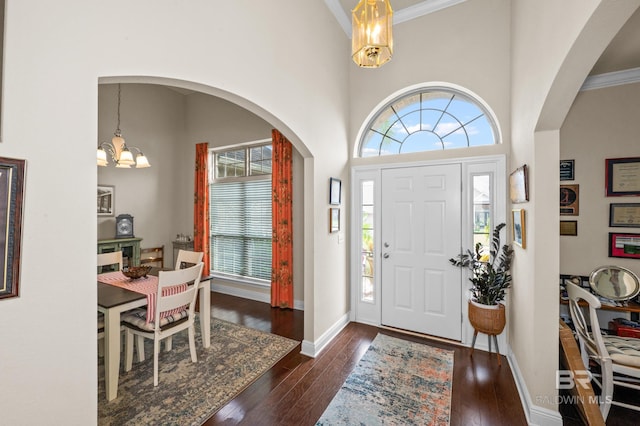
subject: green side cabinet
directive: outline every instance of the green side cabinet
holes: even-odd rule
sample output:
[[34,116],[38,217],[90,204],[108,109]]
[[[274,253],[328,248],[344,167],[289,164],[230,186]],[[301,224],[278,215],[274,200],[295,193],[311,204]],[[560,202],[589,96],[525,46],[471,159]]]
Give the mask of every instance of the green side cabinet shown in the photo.
[[[98,240],[97,249],[98,254],[118,251],[122,251],[123,255],[123,267],[132,266],[139,266],[140,262],[140,244],[143,238],[118,238],[114,239]],[[107,272],[106,270],[98,272]]]

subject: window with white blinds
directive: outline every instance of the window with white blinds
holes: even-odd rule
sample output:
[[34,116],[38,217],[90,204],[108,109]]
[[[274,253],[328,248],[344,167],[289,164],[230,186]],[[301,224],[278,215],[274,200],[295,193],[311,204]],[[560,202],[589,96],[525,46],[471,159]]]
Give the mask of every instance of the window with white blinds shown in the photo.
[[[257,280],[269,285],[271,280],[272,196],[270,166],[267,174],[262,170],[262,179],[256,180],[256,175],[261,173],[250,173],[254,179],[237,179],[244,173],[239,171],[239,165],[230,169],[230,162],[226,161],[230,156],[229,151],[216,154],[216,179],[210,186],[211,263],[213,272],[235,278]],[[251,164],[243,170],[253,170]],[[221,174],[224,157],[226,164]],[[252,147],[246,150],[256,151],[256,147]],[[242,147],[234,152],[243,151]],[[250,157],[256,157],[252,151]],[[236,162],[241,164],[243,160]]]

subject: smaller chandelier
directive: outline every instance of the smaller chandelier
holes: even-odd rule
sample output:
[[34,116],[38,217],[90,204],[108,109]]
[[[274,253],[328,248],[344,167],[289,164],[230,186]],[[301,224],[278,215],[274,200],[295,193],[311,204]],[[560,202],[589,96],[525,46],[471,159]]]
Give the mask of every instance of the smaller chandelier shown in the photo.
[[[97,165],[105,167],[109,165],[108,156],[116,164],[116,168],[129,168],[134,165],[137,168],[149,168],[150,164],[147,158],[138,147],[127,147],[124,139],[121,134],[120,125],[120,112],[121,90],[121,85],[118,83],[117,116],[117,127],[110,144],[107,142],[100,143],[97,152]],[[138,153],[135,159],[131,150],[136,150]]]
[[360,0],[358,4],[352,11],[352,57],[355,63],[361,67],[368,68],[376,68],[381,66],[391,59],[393,52],[393,43],[392,28],[393,12],[389,0]]

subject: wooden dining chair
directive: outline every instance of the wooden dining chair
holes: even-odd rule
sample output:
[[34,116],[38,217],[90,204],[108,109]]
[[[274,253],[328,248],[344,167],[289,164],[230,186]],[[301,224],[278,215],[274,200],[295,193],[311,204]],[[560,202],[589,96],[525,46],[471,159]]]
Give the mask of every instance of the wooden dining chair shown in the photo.
[[198,263],[202,262],[203,257],[204,253],[200,252],[191,251],[180,249],[176,260],[175,267],[176,270],[186,268],[184,267],[189,267]]
[[[121,251],[114,251],[116,252],[100,253],[97,256],[97,261],[98,273],[103,273],[103,267],[111,266],[110,270],[122,270],[123,264],[123,256]],[[97,320],[97,335],[99,347],[98,348],[98,352],[101,356],[104,351],[104,315],[98,311]]]
[[164,268],[164,245],[156,247],[141,248],[140,253],[141,253],[140,260],[140,265],[146,265],[151,264],[160,268]]
[[123,315],[121,320],[126,332],[125,347],[125,371],[131,371],[133,359],[133,336],[137,336],[137,350],[139,362],[144,360],[144,338],[153,339],[154,357],[154,386],[158,386],[158,361],[161,341],[183,330],[188,330],[189,346],[192,362],[197,362],[197,357],[195,343],[195,302],[203,266],[202,262],[188,268],[171,271],[159,271],[158,286],[155,305],[153,309],[153,319],[147,323],[148,307],[133,310]]

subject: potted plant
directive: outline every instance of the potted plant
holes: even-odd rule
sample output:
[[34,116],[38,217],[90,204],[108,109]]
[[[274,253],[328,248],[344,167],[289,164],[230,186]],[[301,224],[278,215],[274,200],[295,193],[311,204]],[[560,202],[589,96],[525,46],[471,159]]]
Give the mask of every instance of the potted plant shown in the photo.
[[492,236],[489,252],[485,250],[480,242],[475,245],[475,251],[468,250],[456,258],[448,259],[455,266],[467,268],[473,273],[469,279],[472,284],[471,289],[471,298],[469,302],[469,320],[476,331],[492,335],[500,334],[504,328],[506,322],[504,305],[500,302],[504,301],[506,290],[511,286],[512,280],[510,272],[513,255],[513,250],[510,245],[501,246],[500,232],[505,226],[504,222],[495,227]]

